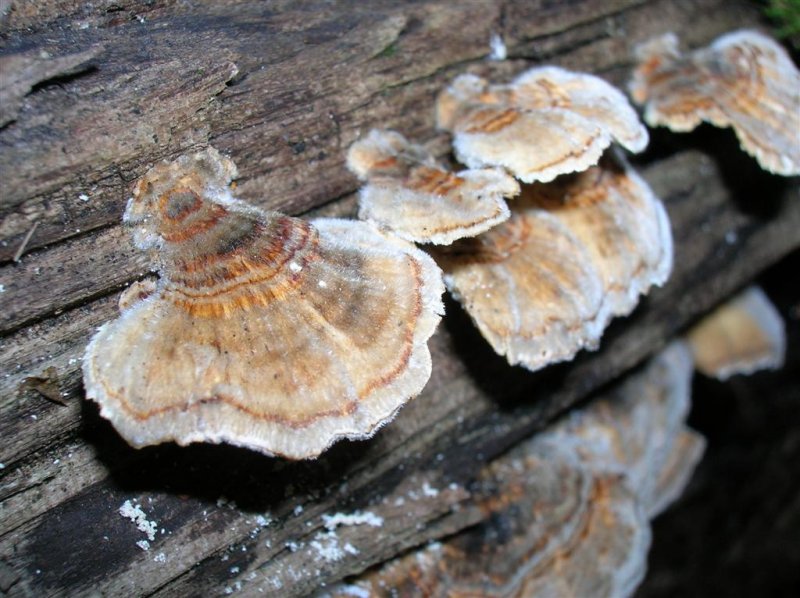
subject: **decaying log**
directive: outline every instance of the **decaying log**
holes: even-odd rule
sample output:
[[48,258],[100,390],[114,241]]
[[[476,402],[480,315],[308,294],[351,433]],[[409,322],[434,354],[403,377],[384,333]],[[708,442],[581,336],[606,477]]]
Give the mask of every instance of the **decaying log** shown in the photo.
[[[289,463],[226,446],[155,447],[137,451],[130,449],[83,399],[79,365],[86,342],[97,326],[114,316],[119,289],[147,274],[146,258],[134,249],[118,221],[133,180],[156,161],[212,144],[230,154],[240,168],[240,196],[262,206],[299,214],[323,206],[326,214],[352,214],[356,182],[343,166],[347,145],[374,126],[391,126],[445,154],[447,140],[433,131],[432,104],[437,89],[464,69],[502,78],[544,61],[601,74],[620,85],[628,77],[632,45],[669,27],[690,45],[704,44],[719,33],[758,21],[750,5],[713,0],[655,1],[337,3],[320,2],[216,3],[199,9],[171,1],[78,3],[67,0],[33,6],[14,1],[0,20],[3,64],[32,55],[31,72],[16,88],[26,90],[0,131],[0,335],[0,591],[15,595],[106,594],[206,595],[232,590],[302,595],[418,544],[474,523],[457,504],[469,499],[469,485],[480,466],[652,353],[680,328],[800,244],[800,195],[797,183],[764,174],[738,150],[729,131],[674,138],[656,132],[652,151],[637,162],[671,214],[676,244],[676,268],[669,285],[650,296],[630,318],[612,324],[599,351],[535,374],[508,366],[490,350],[454,302],[431,344],[435,371],[425,391],[370,442],[340,443],[315,462]],[[323,514],[360,512],[383,525],[342,525],[337,530],[338,543],[355,549],[329,559],[313,543],[324,527]],[[158,529],[146,552],[135,543],[148,538],[118,512],[125,500],[134,500]],[[486,62],[490,34],[503,35],[511,60]],[[30,381],[46,377],[60,390],[65,406],[45,398]],[[35,225],[19,263],[10,261]]]

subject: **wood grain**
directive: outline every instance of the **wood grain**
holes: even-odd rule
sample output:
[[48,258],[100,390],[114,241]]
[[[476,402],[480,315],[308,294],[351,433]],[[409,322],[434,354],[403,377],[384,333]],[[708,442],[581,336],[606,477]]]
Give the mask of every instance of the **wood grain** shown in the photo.
[[[800,196],[796,182],[765,175],[739,153],[733,135],[706,131],[679,139],[656,132],[652,150],[637,162],[670,211],[676,243],[676,269],[668,285],[648,298],[632,317],[612,324],[599,351],[535,374],[511,367],[494,355],[453,301],[431,345],[435,372],[426,390],[370,442],[340,443],[316,462],[288,463],[226,446],[157,447],[136,451],[127,446],[82,396],[79,359],[95,328],[115,315],[119,290],[147,274],[146,257],[134,250],[118,221],[133,181],[155,162],[211,143],[232,155],[242,174],[238,189],[243,197],[261,206],[299,213],[314,209],[330,214],[352,214],[356,181],[343,166],[347,146],[372,126],[392,126],[445,154],[447,140],[433,130],[432,99],[444,83],[464,69],[501,79],[542,61],[599,73],[620,84],[628,77],[631,45],[669,26],[691,45],[704,44],[723,31],[757,22],[748,5],[720,1],[422,2],[408,3],[222,2],[200,7],[170,2],[97,2],[92,8],[70,0],[53,0],[32,5],[13,1],[0,22],[3,57],[41,48],[56,57],[98,49],[86,70],[32,86],[14,120],[0,129],[0,303],[0,591],[14,595],[112,594],[219,595],[229,589],[300,596],[420,543],[474,523],[474,510],[459,509],[480,466],[658,349],[675,332],[800,244]],[[358,551],[330,561],[322,555],[323,514],[362,510],[383,518],[383,526],[341,526],[336,531],[339,547],[348,542]],[[159,530],[147,552],[135,544],[147,537],[117,511],[128,498],[137,501]],[[23,382],[54,367],[66,407],[49,401]],[[503,34],[512,59],[502,63],[485,62],[490,32]],[[39,223],[19,264],[9,261],[34,223]]]

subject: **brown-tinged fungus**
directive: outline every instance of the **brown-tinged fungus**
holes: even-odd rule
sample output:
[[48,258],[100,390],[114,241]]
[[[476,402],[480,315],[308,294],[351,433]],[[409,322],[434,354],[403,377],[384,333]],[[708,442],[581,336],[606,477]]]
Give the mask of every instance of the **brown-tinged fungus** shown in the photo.
[[449,244],[457,239],[476,235],[509,218],[509,211],[504,198],[519,194],[519,184],[510,176],[500,169],[467,170],[452,172],[442,167],[424,147],[410,142],[398,132],[386,130],[372,130],[368,135],[351,146],[348,153],[347,162],[349,169],[366,183],[359,192],[359,217],[390,231],[407,240],[420,243]]
[[638,62],[630,85],[631,95],[636,103],[644,105],[644,119],[650,126],[665,126],[676,132],[691,131],[704,121],[719,127],[733,127],[744,151],[753,156],[765,170],[785,176],[800,175],[800,74],[786,51],[776,41],[757,31],[742,30],[723,35],[708,46],[684,55],[679,51],[677,35],[669,33],[650,40],[635,49]]
[[696,369],[705,375],[724,381],[733,375],[748,374],[764,369],[778,369],[783,366],[786,346],[785,324],[777,310],[763,291],[758,286],[752,286],[716,309],[689,330],[686,336],[694,355]]
[[569,415],[486,466],[472,486],[474,501],[459,508],[474,510],[481,522],[427,547],[415,550],[371,570],[348,583],[334,587],[324,596],[423,596],[446,597],[488,596],[510,598],[537,596],[631,596],[644,576],[651,535],[649,521],[682,491],[704,447],[703,438],[685,426],[693,359],[683,343],[675,342],[607,394]]
[[445,282],[498,354],[505,355],[509,362],[535,370],[557,361],[569,360],[582,348],[595,348],[611,317],[628,314],[652,285],[662,285],[668,277],[672,267],[672,238],[666,211],[647,185],[630,167],[607,155],[599,165],[578,174],[563,176],[553,183],[525,186],[520,197],[511,203],[512,218],[483,234],[432,251],[445,273]]
[[337,586],[323,595],[338,597],[364,595],[380,597],[407,596],[451,597],[482,596],[507,597],[550,596],[629,595],[643,577],[650,538],[648,522],[625,478],[613,472],[602,472],[586,468],[572,447],[555,442],[545,435],[526,442],[486,468],[476,484],[477,501],[467,508],[475,509],[484,518],[482,522],[442,541],[393,560],[363,575],[351,583]]
[[503,167],[523,182],[547,182],[562,174],[582,171],[597,163],[604,150],[614,141],[633,152],[643,151],[648,141],[647,132],[624,94],[600,78],[589,74],[571,72],[558,67],[548,66],[527,70],[508,85],[490,85],[486,80],[470,74],[459,75],[439,96],[436,110],[438,127],[451,132],[456,157],[470,168]]
[[123,217],[139,248],[152,252],[158,283],[138,285],[123,299],[121,317],[102,326],[87,347],[83,368],[87,396],[101,405],[101,413],[132,446],[140,447],[172,440],[182,445],[194,442],[224,442],[294,459],[315,457],[339,438],[367,438],[425,386],[432,366],[427,343],[441,317],[441,273],[431,258],[405,241],[383,234],[364,222],[324,219],[309,222],[256,208],[232,197],[229,182],[237,175],[233,162],[212,149],[155,166],[138,183]]
[[673,342],[637,372],[629,376],[612,390],[583,409],[573,412],[549,431],[566,444],[572,443],[588,462],[594,462],[604,469],[615,469],[628,478],[650,517],[654,517],[680,495],[703,452],[705,445],[704,439],[685,425],[691,402],[691,379],[694,371],[691,353],[683,342]]

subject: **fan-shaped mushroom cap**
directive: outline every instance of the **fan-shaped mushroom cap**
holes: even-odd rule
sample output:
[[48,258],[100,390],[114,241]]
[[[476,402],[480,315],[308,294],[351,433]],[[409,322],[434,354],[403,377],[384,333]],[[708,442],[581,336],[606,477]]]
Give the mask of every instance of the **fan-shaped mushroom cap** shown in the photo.
[[514,179],[499,169],[464,170],[455,174],[441,167],[424,147],[411,143],[395,131],[373,130],[369,135],[353,144],[348,153],[348,168],[366,183],[359,193],[359,218],[369,221],[410,241],[422,243],[448,244],[459,238],[478,235],[510,217],[505,198],[519,194],[519,185]]
[[759,32],[743,30],[727,34],[717,39],[709,46],[683,56],[679,51],[677,37],[671,33],[646,42],[636,50],[638,64],[629,87],[634,101],[645,106],[645,121],[652,126],[663,125],[674,131],[690,131],[704,121],[719,127],[733,127],[744,151],[756,158],[762,168],[774,173],[788,176],[800,173],[800,74],[787,53],[777,42]]
[[760,287],[752,286],[718,308],[704,318],[688,332],[687,339],[693,351],[696,368],[704,374],[722,380],[738,374],[749,374],[762,369],[778,369],[783,366],[786,346],[785,326],[780,314]]
[[633,152],[642,151],[647,144],[648,135],[635,112],[621,92],[601,79],[589,74],[573,73],[557,67],[539,67],[525,72],[508,85],[491,86],[484,80],[469,74],[458,77],[437,99],[437,122],[439,127],[453,133],[453,144],[457,158],[471,168],[494,166],[504,167],[522,182],[549,181],[561,174],[582,171],[597,163],[604,150],[615,140]]
[[608,157],[599,165],[579,174],[563,177],[551,184],[537,184],[524,188],[521,196],[511,204],[512,218],[475,239],[464,239],[432,252],[445,273],[445,282],[456,299],[460,301],[496,352],[507,357],[508,361],[535,370],[554,362],[571,359],[579,349],[595,347],[611,316],[628,314],[651,285],[663,285],[672,268],[672,240],[666,211],[649,188],[631,169]]
[[683,342],[675,342],[603,397],[574,412],[489,464],[471,487],[476,502],[460,506],[474,511],[481,522],[442,541],[388,562],[359,577],[352,584],[336,586],[324,596],[486,596],[501,597],[558,596],[631,596],[644,575],[650,539],[649,521],[681,493],[704,448],[704,439],[685,425],[693,367],[690,353]]
[[87,396],[100,404],[101,412],[130,444],[139,447],[171,440],[183,445],[196,441],[225,442],[291,458],[314,457],[339,438],[367,438],[425,385],[432,368],[427,343],[442,314],[440,271],[428,256],[404,241],[380,233],[366,223],[340,220],[305,221],[252,207],[231,197],[228,185],[236,170],[231,161],[211,149],[154,167],[138,184],[124,216],[140,247],[153,249],[160,280],[141,297],[126,296],[121,317],[102,326],[87,348],[83,368]]
[[566,444],[575,443],[577,451],[590,462],[598,463],[598,467],[615,469],[628,478],[650,517],[654,517],[680,495],[704,450],[704,440],[685,425],[691,400],[692,356],[683,342],[674,342],[654,358],[640,371],[629,376],[610,392],[583,409],[573,412],[550,431]]
[[633,492],[620,475],[588,470],[571,448],[545,438],[533,438],[488,467],[479,480],[476,491],[481,497],[476,504],[466,507],[480,511],[485,521],[444,541],[410,553],[362,576],[351,585],[339,585],[324,595],[340,597],[356,595],[383,596],[427,596],[432,597],[471,596],[521,597],[533,596],[627,596],[638,585],[646,566],[645,559],[650,540],[649,526]]

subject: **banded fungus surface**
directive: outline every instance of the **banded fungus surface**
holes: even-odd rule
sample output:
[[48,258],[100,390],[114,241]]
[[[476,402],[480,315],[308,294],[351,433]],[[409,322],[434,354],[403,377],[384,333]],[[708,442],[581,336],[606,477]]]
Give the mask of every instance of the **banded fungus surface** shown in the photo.
[[744,151],[754,157],[763,169],[779,175],[792,176],[800,173],[800,74],[785,49],[767,35],[754,31],[742,30],[723,35],[707,46],[686,54],[680,53],[677,35],[669,33],[652,39],[635,49],[638,62],[630,84],[631,95],[635,102],[644,106],[644,119],[652,126],[665,126],[676,132],[691,131],[704,121],[718,127],[732,127]]
[[452,172],[442,167],[424,147],[411,142],[395,131],[372,130],[367,136],[353,144],[348,151],[347,163],[350,170],[366,183],[359,192],[359,217],[391,231],[405,239],[419,243],[449,244],[460,238],[477,235],[508,219],[510,214],[505,199],[519,194],[519,184],[501,169],[473,169]]
[[87,397],[101,404],[101,413],[136,448],[171,440],[183,445],[194,442],[224,442],[294,459],[315,457],[339,438],[367,438],[425,386],[432,368],[427,343],[443,311],[441,272],[431,258],[405,241],[381,233],[366,223],[325,218],[311,222],[256,208],[232,197],[229,184],[237,174],[233,162],[211,149],[154,166],[138,183],[122,220],[132,229],[137,247],[151,253],[158,281],[132,287],[121,300],[121,317],[102,326],[87,347],[83,368]]

